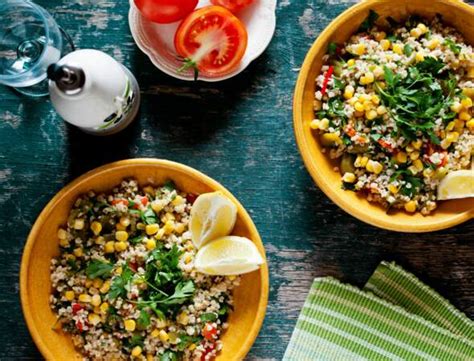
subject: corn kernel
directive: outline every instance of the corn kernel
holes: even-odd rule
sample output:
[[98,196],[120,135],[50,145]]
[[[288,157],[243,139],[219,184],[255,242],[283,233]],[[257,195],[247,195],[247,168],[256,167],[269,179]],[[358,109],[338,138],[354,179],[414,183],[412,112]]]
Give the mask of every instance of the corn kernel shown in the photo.
[[151,336],[155,338],[158,337],[159,337],[159,331],[158,329],[154,329],[151,333]]
[[353,47],[353,52],[359,56],[364,54],[366,50],[366,48],[365,44],[358,44]]
[[420,62],[424,61],[424,56],[421,52],[417,52],[415,56],[415,58],[416,62]]
[[386,51],[390,48],[391,44],[390,40],[384,39],[380,41],[380,44],[383,50]]
[[130,225],[130,218],[126,216],[122,216],[119,221],[122,226],[126,228],[127,227]]
[[392,184],[391,183],[388,187],[389,191],[393,194],[397,194],[399,190],[400,189],[396,186]]
[[382,115],[386,113],[387,111],[385,106],[381,105],[377,107],[376,111],[378,115]]
[[451,145],[452,142],[446,139],[443,139],[440,144],[441,148],[444,149],[448,149]]
[[135,330],[136,326],[136,322],[134,320],[130,319],[126,320],[125,319],[124,324],[125,330],[128,331],[133,332]]
[[138,345],[136,346],[132,349],[131,354],[132,357],[136,357],[140,356],[142,352],[142,348]]
[[403,48],[401,44],[393,44],[392,48],[393,52],[394,52],[399,55],[402,55],[403,53]]
[[100,316],[94,313],[89,313],[88,318],[89,325],[90,324],[94,326],[98,324],[101,320]]
[[448,134],[447,132],[445,139],[450,142],[455,142],[457,141],[459,137],[459,133],[455,132],[449,132]]
[[366,94],[361,94],[358,99],[362,103],[369,101],[370,101],[371,97],[370,95]]
[[376,118],[378,114],[376,110],[368,110],[370,111],[366,112],[366,119],[371,120],[375,119]]
[[406,163],[407,161],[407,153],[402,151],[401,151],[397,153],[395,157],[397,162],[400,163]]
[[184,203],[184,201],[183,197],[182,197],[178,195],[177,195],[172,202],[171,202],[173,206],[178,206]]
[[354,183],[356,179],[356,177],[354,173],[349,172],[345,172],[342,178],[343,182],[348,183]]
[[383,31],[379,31],[381,32],[376,32],[374,38],[375,36],[375,40],[380,42],[382,40],[386,38],[386,33]]
[[368,157],[362,156],[357,156],[356,160],[354,162],[354,166],[357,167],[362,168],[366,167],[366,166],[368,162]]
[[469,121],[471,119],[471,115],[466,111],[461,111],[459,114],[459,119],[465,121]]
[[107,253],[113,253],[115,251],[114,247],[114,243],[116,242],[112,241],[108,241],[104,246],[104,252]]
[[152,210],[156,213],[159,213],[163,208],[163,206],[161,202],[152,202],[151,206]]
[[351,67],[355,65],[355,59],[349,59],[347,62],[348,67]]
[[90,227],[94,235],[98,236],[100,233],[102,229],[102,224],[100,223],[101,222],[96,221],[92,222]]
[[168,333],[164,330],[160,330],[159,333],[159,337],[162,342],[167,342],[169,339]]
[[473,104],[472,100],[468,97],[461,99],[461,105],[466,109],[470,108],[474,105]]
[[383,70],[380,66],[376,66],[373,71],[375,77],[378,78],[382,77],[384,75],[384,71]]
[[188,350],[193,351],[197,347],[195,343],[193,343],[188,346]]
[[70,290],[65,292],[65,298],[69,301],[70,301],[74,300],[75,296],[75,295],[74,291]]
[[163,237],[165,233],[165,232],[164,228],[161,228],[154,237],[157,240],[161,240]]
[[145,226],[146,227],[144,223],[143,223],[140,222],[136,224],[137,231],[138,230],[145,230]]
[[70,244],[68,240],[66,239],[60,239],[59,242],[60,246],[63,247],[69,247]]
[[183,312],[180,313],[177,318],[177,322],[183,325],[187,325],[189,322],[189,318],[187,313],[183,311]]
[[371,72],[367,72],[360,78],[360,82],[362,85],[366,85],[374,82],[375,78],[373,73]]
[[76,230],[81,230],[83,229],[85,224],[84,219],[77,219],[74,221],[73,228]]
[[115,251],[117,252],[121,252],[126,250],[127,248],[127,243],[123,241],[118,241],[120,242],[115,242],[114,247]]
[[153,239],[147,239],[146,243],[146,247],[148,250],[152,250],[156,248],[156,241]]
[[423,176],[426,178],[431,178],[433,174],[433,170],[430,168],[425,168],[423,171]]
[[76,260],[76,256],[75,256],[72,254],[67,254],[66,252],[65,257],[67,260],[75,261]]
[[109,308],[109,304],[107,302],[103,302],[100,306],[100,313],[105,314],[107,314]]
[[[472,98],[470,99],[474,99],[474,87],[466,87],[462,89],[462,94],[466,96]],[[472,67],[473,70],[474,72],[474,67]],[[473,76],[474,78],[474,73]]]
[[89,278],[86,278],[85,283],[85,287],[88,288],[92,286],[93,280]]
[[105,238],[103,236],[99,236],[95,239],[94,243],[98,245],[104,245],[105,243]]
[[98,294],[96,294],[92,296],[91,304],[94,306],[99,306],[101,303],[101,296]]
[[102,286],[103,282],[104,281],[100,278],[95,278],[92,283],[92,286],[97,289],[98,289]]
[[413,148],[418,150],[421,149],[422,143],[423,143],[421,139],[419,139],[415,141],[410,142],[412,143],[410,144],[414,147]]
[[159,229],[159,225],[155,223],[153,224],[146,225],[146,229],[145,227],[146,233],[148,235],[153,235],[157,233]]
[[415,175],[419,172],[418,168],[413,165],[409,167],[408,166],[408,170],[414,175]]
[[319,128],[320,120],[318,119],[313,119],[310,123],[310,128],[314,130],[320,129]]
[[82,257],[83,255],[83,248],[81,247],[77,247],[79,248],[75,248],[73,251],[74,255],[77,257]]
[[416,211],[417,205],[416,201],[410,201],[404,204],[405,211],[412,213]]
[[464,121],[459,119],[455,119],[454,122],[454,130],[458,132],[458,133],[462,133],[463,129],[464,129],[465,123]]
[[445,177],[448,172],[447,168],[445,167],[438,167],[435,172],[435,176],[437,179],[441,179]]
[[94,306],[93,311],[95,314],[100,314],[100,308],[98,306]]
[[415,38],[417,38],[421,36],[422,34],[421,30],[418,28],[414,28],[410,30],[410,35]]
[[154,356],[151,354],[147,354],[146,357],[146,361],[154,361]]
[[419,159],[417,159],[413,161],[413,165],[415,166],[418,171],[422,171],[424,168],[423,162]]
[[472,119],[467,122],[466,123],[467,128],[472,132],[474,132],[474,119]]
[[185,229],[185,225],[183,223],[179,223],[175,225],[175,232],[179,234],[182,234],[183,233]]
[[454,113],[459,113],[461,111],[462,107],[461,103],[457,101],[455,101],[450,107],[451,111],[456,112]]
[[426,25],[422,23],[419,23],[417,26],[417,28],[422,32],[420,33],[424,34],[429,31],[428,30],[428,29]]
[[352,85],[347,85],[345,88],[344,93],[344,97],[345,99],[349,99],[353,97],[355,89],[354,88]]
[[321,138],[323,145],[328,146],[332,144],[342,144],[342,141],[340,137],[335,133],[326,133],[322,135]]
[[115,269],[115,274],[120,275],[122,274],[123,270],[122,266],[120,266]]
[[437,38],[432,38],[432,39],[428,41],[427,46],[430,50],[433,50],[440,45],[440,40]]
[[116,231],[126,231],[126,227],[119,223],[117,223],[115,227],[116,229]]
[[410,153],[410,158],[412,161],[418,159],[419,159],[420,153],[419,151],[412,151],[414,152]]
[[86,303],[90,303],[92,299],[90,295],[86,294],[80,294],[78,300],[81,302]]
[[370,160],[367,163],[366,167],[367,171],[377,174],[380,174],[383,169],[383,168],[382,164],[376,161]]
[[111,284],[110,280],[106,280],[103,284],[99,291],[103,294],[107,293],[110,289]]
[[57,237],[61,240],[66,240],[67,238],[67,231],[61,228],[59,229],[58,229],[57,233]]
[[380,103],[380,99],[378,95],[374,94],[371,96],[371,100],[373,104],[378,105]]
[[117,231],[115,234],[115,239],[118,241],[123,242],[127,241],[127,240],[129,236],[127,232],[125,231]]
[[354,105],[354,109],[357,111],[361,112],[364,111],[364,107],[362,103],[358,102],[357,101]]
[[455,125],[455,121],[452,121],[448,123],[445,128],[446,131],[452,131],[454,129]]
[[174,222],[170,220],[168,220],[165,224],[163,228],[165,233],[166,234],[170,234],[174,229]]
[[467,77],[473,79],[474,77],[474,66],[472,67],[470,67],[467,72]]

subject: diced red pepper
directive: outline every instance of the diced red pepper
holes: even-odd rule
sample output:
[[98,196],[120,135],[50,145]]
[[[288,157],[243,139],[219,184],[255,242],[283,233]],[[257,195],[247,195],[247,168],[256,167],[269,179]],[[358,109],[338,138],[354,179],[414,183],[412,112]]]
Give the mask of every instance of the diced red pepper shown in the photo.
[[394,152],[392,151],[394,150],[391,144],[385,140],[381,138],[381,139],[378,140],[378,144],[379,144],[384,148],[390,151],[390,152]]
[[212,345],[207,346],[201,356],[201,361],[206,361],[206,356],[213,351],[214,351],[215,347],[215,344],[210,344]]
[[120,199],[116,199],[112,200],[111,204],[113,205],[122,204],[127,206],[129,205],[129,201],[127,199],[119,198]]
[[445,166],[448,162],[448,154],[445,150],[443,153],[442,151],[443,156],[442,160],[440,164],[437,166],[440,167]]
[[72,311],[74,315],[78,312],[83,309],[83,306],[79,305],[81,304],[75,303],[73,304],[72,305]]
[[149,201],[147,196],[141,197],[142,196],[137,196],[139,203],[136,203],[134,202],[133,208],[135,209],[139,209],[140,207],[139,202],[140,203],[144,206],[148,206],[147,205]]
[[331,65],[326,73],[324,77],[323,84],[321,90],[321,94],[324,95],[326,94],[327,86],[330,79],[334,71],[334,66]]
[[131,270],[135,272],[137,272],[138,266],[139,265],[135,262],[129,262],[128,265]]
[[350,124],[346,126],[345,130],[346,134],[347,134],[351,137],[352,137],[357,134],[356,133],[355,129],[352,126],[352,124],[351,126]]
[[76,320],[76,327],[80,332],[84,332],[83,331],[84,326],[82,322],[78,320],[77,322]]
[[211,341],[215,339],[217,335],[217,328],[211,323],[206,323],[202,330],[202,334],[204,338]]
[[191,205],[194,204],[194,203],[198,196],[197,195],[192,193],[189,193],[186,195],[186,199]]

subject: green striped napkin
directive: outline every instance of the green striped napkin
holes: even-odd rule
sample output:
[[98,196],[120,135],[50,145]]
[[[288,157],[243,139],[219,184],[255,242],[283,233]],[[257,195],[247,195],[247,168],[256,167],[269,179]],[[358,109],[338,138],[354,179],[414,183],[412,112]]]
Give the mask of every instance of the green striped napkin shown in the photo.
[[355,287],[341,283],[333,278],[316,278],[313,283],[300,315],[283,360],[421,360],[474,360],[474,323],[433,290],[425,285],[414,276],[393,263],[382,262],[369,280],[363,291]]

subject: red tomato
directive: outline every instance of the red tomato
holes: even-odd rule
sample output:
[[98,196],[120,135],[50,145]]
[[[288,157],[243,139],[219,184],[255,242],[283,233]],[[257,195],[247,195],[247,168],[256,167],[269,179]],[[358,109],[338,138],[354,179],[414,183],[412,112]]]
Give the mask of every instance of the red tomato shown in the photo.
[[72,305],[72,311],[74,315],[78,312],[84,308],[79,304],[75,303],[73,304]]
[[192,193],[189,193],[186,195],[186,199],[192,206],[197,198],[197,195]]
[[215,327],[210,323],[206,323],[202,330],[202,333],[203,337],[210,341],[214,340],[216,338],[217,334],[217,328]]
[[134,0],[135,4],[145,18],[151,21],[159,23],[171,23],[182,19],[194,10],[199,0]]
[[231,11],[232,12],[237,12],[254,2],[254,0],[211,0],[211,3],[215,5],[219,5],[224,7]]
[[176,52],[186,60],[182,69],[194,68],[196,70],[201,71],[211,76],[215,76],[226,73],[238,66],[245,52],[247,45],[247,32],[243,23],[229,11],[222,7],[218,6],[209,6],[197,10],[190,14],[180,25],[175,35],[174,41]]
[[126,199],[113,199],[111,203],[113,205],[122,204],[127,206],[129,205],[129,201]]
[[201,361],[205,361],[206,360],[206,356],[213,351],[214,351],[215,347],[215,344],[211,344],[210,346],[206,347],[204,351],[201,356]]

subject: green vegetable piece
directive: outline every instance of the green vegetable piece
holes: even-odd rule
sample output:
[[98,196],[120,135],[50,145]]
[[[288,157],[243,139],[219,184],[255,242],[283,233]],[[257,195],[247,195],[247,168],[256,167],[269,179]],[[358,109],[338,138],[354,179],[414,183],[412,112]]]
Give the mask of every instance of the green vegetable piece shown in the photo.
[[163,188],[168,189],[166,190],[172,191],[176,189],[176,185],[175,184],[172,180],[169,180],[164,183]]
[[330,42],[328,45],[327,50],[328,54],[331,55],[335,55],[337,52],[338,44],[334,42]]
[[218,314],[213,312],[209,313],[204,313],[200,315],[201,322],[205,323],[208,322],[213,322],[217,320],[218,316]]
[[347,172],[349,173],[353,173],[355,172],[354,161],[354,156],[353,156],[349,154],[344,154],[341,159],[340,167],[340,171],[342,175]]
[[405,44],[404,48],[403,50],[405,55],[407,56],[411,56],[412,52],[413,54],[413,49],[409,44]]
[[376,12],[371,9],[367,17],[361,24],[359,28],[359,31],[362,32],[366,32],[372,28],[375,24],[376,20],[380,17],[379,16]]
[[145,329],[150,325],[151,321],[149,313],[145,310],[147,309],[142,309],[139,316],[137,320],[137,325],[139,328],[140,329]]
[[165,351],[160,357],[160,361],[178,361],[178,358],[176,353],[168,350],[169,351]]
[[99,278],[109,278],[113,269],[113,265],[109,263],[96,259],[94,259],[88,263],[86,270],[86,274],[88,278],[92,279]]
[[459,54],[461,50],[461,46],[457,45],[452,39],[448,38],[447,37],[443,43],[443,45],[448,46],[453,53],[457,55]]

